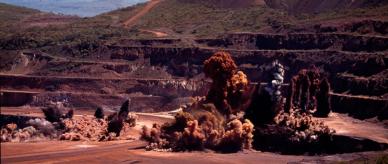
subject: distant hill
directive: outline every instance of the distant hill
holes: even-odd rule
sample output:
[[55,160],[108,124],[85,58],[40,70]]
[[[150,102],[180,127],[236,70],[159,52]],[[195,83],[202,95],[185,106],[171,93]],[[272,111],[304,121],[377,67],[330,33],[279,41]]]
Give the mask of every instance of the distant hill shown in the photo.
[[[370,1],[364,0],[272,0],[241,0],[237,1],[233,0],[165,0],[138,21],[133,29],[157,29],[169,33],[187,36],[187,35],[204,36],[234,32],[258,32],[273,27],[277,28],[280,27],[285,28],[292,27],[301,23],[316,23],[322,21],[342,19],[351,20],[359,19],[365,17],[384,17],[388,16],[388,5],[386,0],[374,0]],[[288,14],[291,12],[297,12],[300,14]]]
[[256,6],[261,5],[265,5],[265,1],[263,0],[179,0],[182,2],[188,3],[192,3],[203,4],[215,7],[230,8],[239,8]]
[[0,24],[4,24],[4,23],[9,21],[13,22],[18,21],[23,18],[30,15],[39,13],[40,11],[38,10],[22,7],[11,5],[3,3],[0,3]]
[[332,11],[336,10],[353,9],[359,8],[376,7],[388,4],[388,0],[265,0],[266,3],[269,7],[279,9],[285,10],[289,12],[294,14],[307,13],[318,13]]
[[224,1],[216,0],[204,1],[206,0],[163,0],[160,4],[139,20],[137,24],[133,27],[136,29],[157,29],[165,30],[165,32],[175,33],[177,35],[187,35],[204,36],[218,34],[228,32],[251,31],[256,31],[263,27],[267,26],[268,19],[275,19],[281,22],[286,21],[292,21],[292,18],[282,13],[267,7],[262,3],[257,3],[260,1],[252,0],[233,1],[231,0]]
[[[0,3],[0,48],[8,50],[38,48],[47,51],[62,50],[56,47],[78,47],[80,52],[86,49],[92,49],[97,45],[109,42],[115,42],[121,38],[146,39],[158,37],[154,33],[159,33],[166,38],[182,38],[192,44],[193,38],[210,38],[229,33],[244,32],[276,33],[325,31],[348,32],[355,32],[365,34],[371,34],[375,33],[386,34],[385,29],[381,30],[379,24],[383,23],[384,27],[388,16],[388,6],[385,1],[380,0],[368,1],[354,0],[354,3],[342,5],[342,1],[337,0],[338,5],[334,5],[334,0],[312,0],[308,2],[293,0],[288,1],[276,0],[271,2],[260,0],[243,0],[239,1],[231,0],[160,0],[158,4],[136,20],[130,28],[124,27],[123,23],[144,9],[147,4],[141,4],[116,10],[89,18],[75,18],[67,16],[50,14],[30,9]],[[316,6],[322,12],[313,14],[308,13],[295,15],[287,13],[287,8],[283,9],[284,1],[289,6],[301,7],[310,4],[312,9]],[[351,30],[344,30],[344,24],[365,19],[372,21],[359,25],[355,28],[346,28]],[[324,12],[323,8],[332,6],[345,8],[349,5],[354,8]]]

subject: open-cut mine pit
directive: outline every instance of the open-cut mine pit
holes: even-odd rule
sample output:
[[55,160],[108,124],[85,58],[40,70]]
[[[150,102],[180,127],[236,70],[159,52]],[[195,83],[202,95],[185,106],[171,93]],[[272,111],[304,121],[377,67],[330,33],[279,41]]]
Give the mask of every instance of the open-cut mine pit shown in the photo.
[[[187,104],[180,107],[178,111],[160,113],[160,115],[149,114],[153,117],[166,117],[168,121],[162,121],[144,124],[148,120],[142,120],[134,113],[128,113],[137,109],[132,107],[138,103],[135,98],[131,98],[123,103],[119,110],[96,107],[94,114],[88,109],[75,108],[70,99],[76,99],[65,94],[59,94],[57,99],[50,97],[46,99],[38,98],[45,90],[40,91],[39,87],[44,85],[40,79],[37,84],[29,83],[27,88],[34,91],[23,92],[8,90],[2,91],[2,106],[8,106],[9,110],[2,111],[2,119],[1,142],[14,142],[71,141],[104,142],[127,140],[134,142],[139,139],[149,143],[144,145],[145,150],[164,152],[196,151],[211,150],[221,153],[231,153],[246,150],[253,150],[296,155],[307,155],[349,153],[368,151],[385,151],[388,147],[387,139],[375,141],[375,137],[356,137],[358,132],[352,135],[336,134],[336,125],[325,125],[325,117],[330,117],[332,110],[331,96],[337,96],[330,92],[330,83],[326,74],[314,66],[309,69],[303,69],[292,78],[289,84],[283,83],[287,73],[284,66],[277,59],[269,66],[266,81],[252,83],[244,72],[239,70],[236,63],[228,52],[220,51],[204,61],[204,74],[212,80],[202,82],[202,87],[209,87],[206,97],[192,97]],[[47,101],[52,104],[47,107],[39,107],[44,116],[37,114],[29,116],[27,104],[36,105],[37,101]],[[196,88],[188,88],[188,81],[182,81],[186,84],[181,87],[186,89],[194,96]],[[6,74],[3,84],[10,84],[15,87],[14,79],[7,78]],[[14,111],[12,107],[25,109],[20,111],[27,116],[20,116],[20,112]],[[387,131],[381,126],[383,138],[387,136]],[[378,118],[384,119],[384,114],[377,113]],[[78,111],[91,114],[76,115]],[[179,89],[179,85],[174,85],[172,89]],[[85,81],[98,79],[81,79]],[[143,123],[138,125],[137,120]],[[133,79],[120,79],[124,81]],[[164,85],[159,89],[165,89]],[[340,116],[333,119],[341,119]]]
[[[39,11],[30,10],[11,18],[0,16],[0,20],[7,20],[0,27],[0,50],[0,119],[1,163],[237,163],[388,163],[388,24],[386,12],[379,14],[368,12],[373,9],[382,12],[387,3],[380,1],[367,2],[363,0],[347,1],[326,0],[322,2],[249,0],[236,1],[224,0],[201,1],[183,0],[153,0],[153,1],[87,18],[43,13]],[[0,12],[9,13],[6,4],[0,3]],[[350,12],[356,12],[361,19],[356,19]],[[190,16],[190,20],[183,20],[186,13]],[[15,34],[10,33],[11,28],[16,30]],[[202,14],[189,15],[194,11]],[[349,11],[339,11],[349,7]],[[221,32],[213,35],[213,30]],[[148,34],[164,34],[154,36]]]

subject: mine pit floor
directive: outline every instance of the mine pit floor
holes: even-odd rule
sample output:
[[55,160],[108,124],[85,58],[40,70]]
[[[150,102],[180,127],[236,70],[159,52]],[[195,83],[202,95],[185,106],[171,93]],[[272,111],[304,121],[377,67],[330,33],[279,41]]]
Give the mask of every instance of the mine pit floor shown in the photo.
[[[388,155],[388,150],[384,151],[351,153],[331,155],[311,156],[282,155],[274,153],[255,151],[247,151],[230,154],[222,154],[210,152],[188,152],[178,153],[146,151],[144,149],[147,143],[137,140],[132,141],[121,141],[99,142],[78,141],[74,142],[68,141],[47,141],[27,143],[1,143],[1,163],[45,163],[49,162],[60,163],[78,163],[86,161],[92,163],[192,163],[265,163],[312,162],[332,162],[345,161],[352,162],[357,161],[374,160]],[[345,136],[369,139],[381,143],[388,143],[388,127],[381,122],[370,120],[361,120],[355,119],[344,114],[333,113],[327,118],[316,118],[324,121],[326,125],[336,130],[336,134]],[[138,113],[139,119],[137,126],[134,130],[140,132],[141,126],[145,125],[150,126],[154,123],[162,123],[172,121],[173,117],[165,113]],[[1,109],[1,114],[6,115],[18,115],[38,117],[44,117],[39,108],[25,107],[7,107]],[[79,117],[83,115],[93,115],[93,110],[80,109],[75,111],[75,117]]]
[[388,126],[383,124],[382,122],[367,120],[361,120],[355,119],[344,114],[335,113],[331,113],[328,118],[315,118],[324,121],[325,124],[336,131],[336,134],[346,136],[362,138],[370,139],[371,140],[382,143],[388,143]]
[[[319,162],[332,162],[345,161],[349,162],[358,161],[364,162],[365,160],[372,161],[387,155],[388,151],[378,152],[368,152],[341,154],[326,156],[307,156],[281,155],[272,153],[253,151],[241,152],[230,154],[222,154],[210,152],[186,152],[180,153],[162,152],[146,151],[142,148],[147,144],[141,141],[96,143],[61,141],[46,141],[48,142],[30,143],[1,143],[1,163],[89,163],[253,163],[297,163],[310,162],[314,163]],[[81,145],[89,145],[87,146],[79,146]]]

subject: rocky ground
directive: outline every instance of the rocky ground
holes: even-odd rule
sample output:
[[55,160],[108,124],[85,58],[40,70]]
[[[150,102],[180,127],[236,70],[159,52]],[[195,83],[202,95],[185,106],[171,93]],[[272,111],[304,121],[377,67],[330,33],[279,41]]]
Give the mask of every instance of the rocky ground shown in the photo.
[[[383,151],[355,153],[349,153],[338,155],[331,155],[309,156],[281,155],[269,152],[251,151],[247,151],[229,154],[222,154],[211,152],[197,152],[173,153],[165,152],[145,151],[144,149],[147,143],[137,139],[132,140],[123,140],[104,142],[82,141],[60,141],[56,140],[35,142],[7,143],[1,143],[1,150],[2,154],[1,159],[2,162],[23,163],[34,163],[49,162],[55,159],[56,162],[79,162],[84,161],[102,163],[111,162],[109,163],[128,162],[162,162],[171,163],[182,162],[195,163],[199,162],[212,163],[218,163],[223,160],[226,163],[237,163],[241,162],[248,163],[266,162],[271,161],[271,163],[285,163],[294,162],[298,163],[309,162],[323,162],[332,163],[340,161],[345,162],[373,162],[386,159],[387,152]],[[322,118],[326,125],[336,130],[339,135],[362,138],[366,138],[383,143],[388,143],[387,139],[388,134],[384,125],[371,121],[360,121],[342,114],[332,113],[329,118]],[[144,125],[150,126],[154,123],[160,123],[172,121],[172,115],[161,113],[154,113],[147,114],[137,113],[139,117],[136,127],[133,128],[130,133],[136,138],[140,137],[141,126]],[[22,115],[44,117],[39,109],[21,108],[2,108],[2,114],[9,115]],[[94,111],[91,110],[75,111],[75,117],[82,117],[82,115],[92,115]],[[207,158],[198,158],[198,155],[206,157]]]

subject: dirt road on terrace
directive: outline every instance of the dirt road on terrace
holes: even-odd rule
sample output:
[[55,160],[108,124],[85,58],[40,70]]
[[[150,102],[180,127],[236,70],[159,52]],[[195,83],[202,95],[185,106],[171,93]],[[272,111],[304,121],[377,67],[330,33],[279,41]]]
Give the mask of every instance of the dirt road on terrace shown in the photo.
[[82,76],[84,77],[76,76],[48,76],[30,75],[21,74],[9,73],[0,73],[0,78],[3,77],[17,77],[30,78],[49,79],[72,79],[91,80],[139,80],[158,81],[184,81],[187,79],[181,78],[168,79],[154,78],[146,78],[148,79],[142,78],[135,78],[127,77],[123,78],[115,77],[105,77],[107,78],[101,77],[88,77]]
[[151,1],[147,3],[147,5],[136,14],[130,18],[125,21],[124,24],[125,27],[128,28],[132,27],[138,19],[142,17],[142,16],[146,14],[153,8],[158,4],[164,0],[151,0]]
[[[123,23],[125,28],[130,28],[134,25],[135,25],[138,20],[143,16],[149,12],[153,8],[158,4],[164,0],[150,0],[152,1],[148,2],[146,6],[133,16],[128,19]],[[150,33],[154,35],[159,38],[160,37],[164,37],[168,36],[168,34],[163,32],[159,31],[152,30],[140,29],[140,32],[146,33]]]
[[146,33],[150,33],[156,36],[157,37],[164,37],[168,36],[168,34],[163,32],[151,30],[147,30],[141,29],[138,31]]

